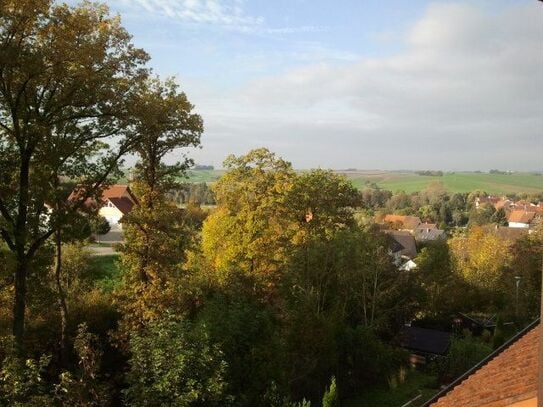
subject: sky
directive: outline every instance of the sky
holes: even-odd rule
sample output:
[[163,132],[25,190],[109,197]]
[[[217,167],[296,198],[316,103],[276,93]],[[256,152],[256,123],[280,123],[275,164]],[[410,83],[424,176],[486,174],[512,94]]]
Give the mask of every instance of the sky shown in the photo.
[[196,162],[220,167],[227,154],[244,154],[253,148],[266,147],[299,168],[316,168],[483,170],[493,169],[530,171],[543,169],[543,3],[535,0],[474,0],[468,1],[368,0],[105,0],[112,12],[120,15],[136,46],[144,48],[151,56],[150,66],[161,77],[174,76],[205,122],[202,148],[188,152]]

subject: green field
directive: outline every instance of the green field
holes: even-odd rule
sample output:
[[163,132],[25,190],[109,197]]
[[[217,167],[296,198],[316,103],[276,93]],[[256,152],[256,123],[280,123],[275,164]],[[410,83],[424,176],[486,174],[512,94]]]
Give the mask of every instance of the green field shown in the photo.
[[195,183],[208,183],[216,181],[225,171],[219,170],[188,170],[187,173],[188,179],[184,182]]
[[374,182],[382,188],[390,190],[394,192],[402,190],[408,193],[423,190],[433,182],[440,182],[450,192],[469,192],[477,190],[481,190],[491,194],[528,193],[538,193],[543,192],[543,176],[528,173],[496,174],[467,172],[449,173],[439,176],[423,176],[407,172],[378,172],[354,171],[345,173],[358,188],[364,188],[367,182]]
[[[441,182],[450,193],[460,192],[469,192],[477,190],[485,191],[490,194],[500,195],[514,193],[543,193],[543,176],[530,173],[497,174],[468,172],[447,173],[442,176],[422,176],[412,172],[372,171],[349,171],[344,173],[358,189],[364,189],[368,182],[375,183],[380,187],[394,192],[402,190],[408,193],[424,190],[432,182]],[[188,182],[214,182],[225,172],[220,170],[190,170]]]

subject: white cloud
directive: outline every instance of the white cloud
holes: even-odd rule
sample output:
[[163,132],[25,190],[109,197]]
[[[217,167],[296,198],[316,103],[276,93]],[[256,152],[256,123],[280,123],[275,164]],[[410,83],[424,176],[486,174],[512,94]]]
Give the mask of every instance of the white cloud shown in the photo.
[[243,28],[260,26],[263,22],[262,17],[248,15],[244,11],[241,0],[111,0],[110,4],[120,4],[126,9],[137,11],[145,11],[152,14],[161,16],[190,23],[207,24],[211,24],[228,27],[238,26]]
[[194,91],[189,94],[199,107],[207,124],[202,161],[209,156],[216,165],[227,152],[243,152],[253,145],[268,145],[301,167],[320,165],[336,167],[477,169],[498,168],[543,169],[541,154],[543,150],[543,41],[543,8],[538,4],[514,6],[502,13],[488,12],[467,4],[432,4],[421,19],[404,34],[405,49],[394,56],[358,59],[350,62],[306,65],[277,76],[261,78],[235,93],[215,95],[213,102]]
[[143,11],[149,14],[185,23],[199,25],[208,25],[239,32],[263,35],[284,35],[298,33],[307,33],[325,31],[324,27],[307,25],[296,27],[269,27],[262,16],[255,16],[247,13],[244,6],[245,0],[110,0],[109,3],[118,6],[122,6],[123,10],[138,13]]

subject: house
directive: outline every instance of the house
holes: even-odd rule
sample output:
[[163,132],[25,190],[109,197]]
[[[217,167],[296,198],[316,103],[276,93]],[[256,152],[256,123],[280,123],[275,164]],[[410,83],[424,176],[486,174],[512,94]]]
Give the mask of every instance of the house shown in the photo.
[[486,406],[533,407],[537,406],[538,393],[540,349],[539,351],[540,329],[539,320],[536,320],[522,331],[468,371],[423,405],[427,407],[449,407],[454,406],[471,407]]
[[420,218],[415,216],[395,215],[387,214],[384,219],[384,223],[390,227],[402,231],[407,231],[413,233],[418,226],[422,223]]
[[120,222],[123,216],[129,213],[137,202],[137,200],[127,185],[113,185],[103,191],[101,199],[102,203],[98,213],[106,219],[112,226],[117,225],[122,229],[122,226]]
[[528,201],[524,200],[521,200],[514,203],[511,208],[513,210],[522,210],[528,212],[537,212],[538,206]]
[[437,228],[436,224],[422,223],[417,226],[414,232],[415,239],[418,241],[434,241],[446,238],[445,231]]
[[499,200],[494,206],[496,210],[503,209],[507,211],[507,209],[508,211],[513,204],[513,202],[512,201],[506,198],[502,198],[504,199]]
[[416,268],[416,264],[409,260],[411,260],[417,256],[417,251],[415,238],[410,233],[406,231],[389,230],[384,232],[391,238],[389,250],[395,264],[401,270],[409,270]]
[[508,221],[508,226],[512,228],[529,228],[533,222],[537,214],[534,212],[522,210],[514,210],[509,214]]
[[411,352],[410,358],[411,364],[424,364],[429,360],[434,359],[437,357],[446,355],[450,346],[452,334],[447,332],[431,329],[409,326],[405,326],[400,334],[401,340],[401,346]]

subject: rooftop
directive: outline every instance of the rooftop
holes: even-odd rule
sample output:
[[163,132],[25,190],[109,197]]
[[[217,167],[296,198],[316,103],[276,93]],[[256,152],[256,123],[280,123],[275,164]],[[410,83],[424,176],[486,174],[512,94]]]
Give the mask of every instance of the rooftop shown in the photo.
[[539,348],[540,328],[539,321],[535,321],[525,329],[473,368],[428,402],[425,406],[440,407],[451,406],[474,407],[486,406],[491,407],[520,406],[524,402],[531,402],[537,397]]

